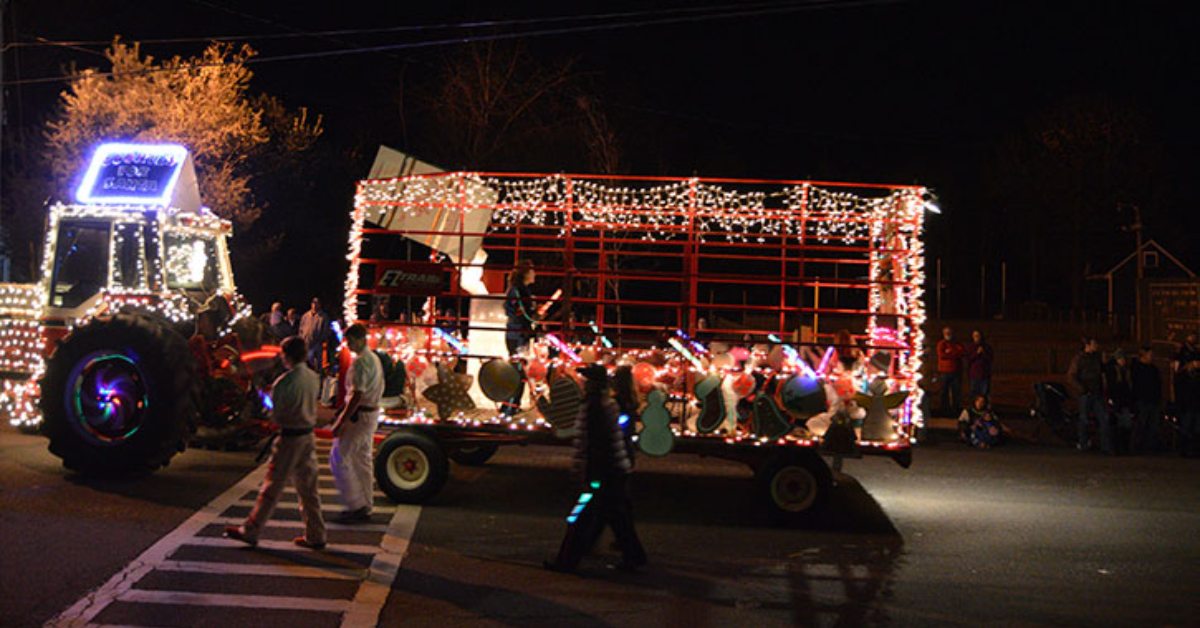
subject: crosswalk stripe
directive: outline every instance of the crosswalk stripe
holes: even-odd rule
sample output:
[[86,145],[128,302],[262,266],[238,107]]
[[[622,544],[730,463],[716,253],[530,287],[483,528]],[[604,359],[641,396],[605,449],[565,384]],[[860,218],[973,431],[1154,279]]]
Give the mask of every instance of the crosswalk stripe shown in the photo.
[[153,569],[155,565],[164,561],[185,539],[195,536],[213,518],[219,516],[246,492],[259,486],[267,471],[267,465],[263,464],[251,471],[237,483],[191,516],[182,524],[159,540],[123,569],[114,575],[97,590],[85,596],[62,613],[48,621],[45,626],[54,628],[82,626],[87,624],[107,606]]
[[[330,552],[369,556],[371,560],[369,568],[308,566],[295,564],[272,565],[176,560],[169,557],[180,548],[188,545],[214,548],[245,547],[243,543],[219,537],[196,536],[209,525],[239,525],[240,518],[223,516],[232,506],[253,507],[255,499],[244,499],[244,495],[256,493],[267,471],[267,465],[263,463],[158,541],[97,589],[89,593],[44,625],[52,628],[95,626],[94,620],[113,602],[148,604],[260,608],[340,613],[343,628],[364,628],[375,625],[403,559],[421,512],[420,505],[374,506],[375,513],[391,514],[387,525],[368,523],[352,525],[328,523],[328,530],[383,532],[380,545],[352,544],[332,544],[322,551],[302,549],[287,541],[260,540],[259,547],[274,552],[286,552],[293,556]],[[219,594],[132,588],[155,569],[170,572],[184,572],[239,576],[269,576],[323,578],[334,580],[358,580],[359,584],[353,600],[259,595]],[[303,528],[301,522],[271,520],[267,526]],[[323,511],[333,512],[342,510],[336,503],[322,506]],[[328,473],[322,473],[321,479],[330,480]]]
[[[389,527],[385,524],[365,523],[347,524],[325,521],[326,530],[374,532],[385,532]],[[265,527],[276,528],[288,528],[303,531],[305,527],[303,522],[298,520],[273,519],[268,520]],[[210,522],[210,524],[221,525],[240,525],[244,523],[244,518],[234,517],[218,517]]]
[[334,612],[346,612],[352,604],[345,600],[258,595],[245,595],[130,589],[118,596],[117,600],[123,602],[207,606],[283,609]]
[[357,580],[362,579],[368,572],[367,568],[357,569],[338,567],[312,567],[297,565],[272,565],[194,561],[184,561],[168,560],[156,566],[156,571],[163,571],[228,575],[247,575]]
[[[180,545],[197,545],[209,547],[246,548],[246,544],[240,541],[218,537],[194,537],[183,541]],[[345,544],[329,543],[323,551],[370,555],[379,551],[379,547],[373,545]],[[257,544],[257,548],[275,551],[283,551],[310,552],[314,550],[297,547],[292,541],[264,540],[260,539]]]
[[[389,505],[376,505],[372,507],[372,512],[377,513],[396,513],[396,507]],[[322,512],[342,512],[343,508],[339,504],[323,503],[321,508]],[[240,499],[229,505],[232,506],[244,506],[253,507],[255,504],[255,500],[251,499],[244,500]]]

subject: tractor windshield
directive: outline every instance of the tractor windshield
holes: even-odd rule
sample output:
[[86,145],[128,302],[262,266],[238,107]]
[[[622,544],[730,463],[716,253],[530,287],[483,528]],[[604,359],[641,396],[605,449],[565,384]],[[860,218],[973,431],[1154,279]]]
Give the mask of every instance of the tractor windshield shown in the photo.
[[55,307],[72,308],[78,306],[93,296],[108,283],[108,259],[110,247],[110,224],[101,222],[65,222],[60,225],[55,251],[55,257],[50,294],[50,306]]
[[209,237],[182,233],[168,232],[165,237],[166,251],[165,267],[168,288],[211,293],[220,288],[220,277],[216,243],[213,237]]

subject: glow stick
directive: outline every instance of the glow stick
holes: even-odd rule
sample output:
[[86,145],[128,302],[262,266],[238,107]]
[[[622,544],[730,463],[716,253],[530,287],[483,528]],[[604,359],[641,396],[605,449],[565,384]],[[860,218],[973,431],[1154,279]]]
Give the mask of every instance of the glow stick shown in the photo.
[[702,370],[704,369],[703,365],[697,357],[690,351],[676,338],[670,338],[667,343],[684,357],[698,370]]
[[556,348],[565,356],[572,361],[576,363],[582,363],[582,358],[576,353],[564,342],[554,334],[545,334],[545,339]]
[[443,329],[434,327],[433,330],[434,334],[444,340],[458,353],[464,353],[466,349],[461,341]]
[[600,339],[604,347],[611,349],[614,345],[601,333],[597,325],[593,321],[589,323],[592,330]]
[[708,350],[703,344],[696,341],[689,336],[681,329],[676,329],[675,334],[681,339],[686,342],[691,346],[692,350],[699,354],[707,354]]
[[537,311],[538,311],[539,316],[544,315],[547,310],[561,297],[562,292],[561,288],[555,291],[549,299],[549,300],[539,307]]
[[834,348],[831,344],[827,349],[824,354],[822,359],[819,364],[817,371],[820,373],[825,373],[834,352]]

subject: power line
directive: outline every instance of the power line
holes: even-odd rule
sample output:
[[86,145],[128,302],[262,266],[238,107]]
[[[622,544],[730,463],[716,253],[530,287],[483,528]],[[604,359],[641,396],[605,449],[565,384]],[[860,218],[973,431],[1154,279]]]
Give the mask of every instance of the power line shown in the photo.
[[[802,4],[759,9],[743,10],[665,18],[548,29],[522,31],[458,37],[336,50],[248,58],[244,63],[252,64],[325,58],[400,50],[408,50],[442,46],[589,32],[597,32],[639,27],[708,21],[721,19],[775,15],[832,8],[847,8],[899,3],[904,0],[818,0]],[[170,71],[185,71],[197,68],[227,65],[226,63],[196,63],[172,68],[149,68],[140,71],[123,73],[122,77]],[[2,85],[36,84],[69,81],[73,76],[55,76],[34,78],[7,82]],[[112,76],[114,72],[96,72],[91,76],[104,77]]]
[[[765,9],[806,4],[837,4],[828,0],[824,2],[808,0],[804,2],[762,2],[650,10],[511,19],[352,29],[343,29],[319,31],[305,31],[279,22],[201,0],[191,0],[196,3],[292,31],[287,33],[275,33],[144,39],[137,39],[138,44],[195,43],[215,41],[244,41],[393,33],[442,30],[465,30],[579,21],[595,21],[716,11]],[[10,42],[4,47],[30,47],[64,45],[84,46],[89,45],[109,45],[113,40],[51,40],[41,38],[31,42]]]

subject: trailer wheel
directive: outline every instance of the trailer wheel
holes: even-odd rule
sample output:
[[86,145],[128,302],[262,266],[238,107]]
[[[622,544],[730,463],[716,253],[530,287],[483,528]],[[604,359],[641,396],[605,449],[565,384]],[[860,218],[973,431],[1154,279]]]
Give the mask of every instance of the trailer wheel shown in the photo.
[[499,446],[494,444],[483,444],[467,447],[462,447],[449,451],[449,458],[460,465],[469,466],[483,466],[498,450]]
[[430,437],[420,432],[408,430],[398,430],[386,438],[381,444],[375,458],[375,476],[377,484],[392,501],[400,503],[422,503],[433,497],[443,486],[449,474],[448,460],[440,444]]
[[773,518],[781,523],[790,524],[806,523],[823,510],[827,503],[832,486],[832,475],[828,467],[817,454],[810,452],[787,453],[770,459],[757,470],[756,476]]
[[184,339],[158,319],[143,315],[122,313],[108,319],[98,319],[74,330],[59,345],[48,361],[41,388],[42,432],[50,438],[49,450],[62,459],[65,467],[84,473],[152,471],[167,464],[172,456],[183,450],[196,421],[195,373],[192,358]]

